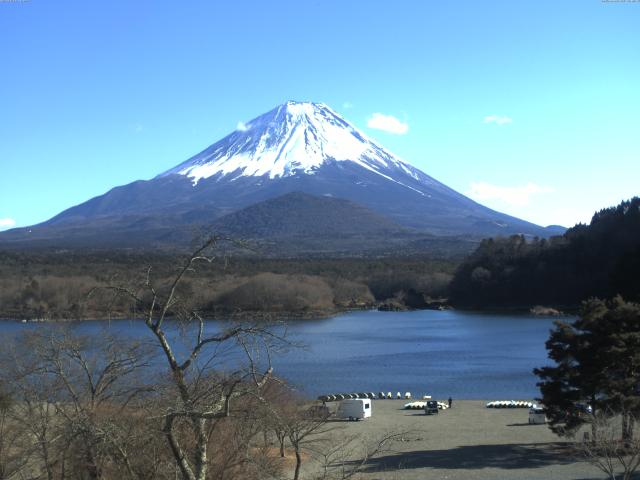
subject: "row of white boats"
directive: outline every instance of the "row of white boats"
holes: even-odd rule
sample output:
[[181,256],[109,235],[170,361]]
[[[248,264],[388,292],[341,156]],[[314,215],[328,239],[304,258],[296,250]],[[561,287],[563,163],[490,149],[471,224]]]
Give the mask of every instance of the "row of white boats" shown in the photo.
[[[422,410],[424,409],[426,405],[426,401],[416,401],[405,404],[403,408],[405,409],[409,409]],[[443,402],[437,402],[438,408],[440,410],[445,410],[449,408],[448,404]]]
[[[412,395],[411,392],[405,392],[403,396],[399,391],[395,395],[390,391],[386,393],[381,391],[377,395],[373,392],[346,393],[340,394],[322,395],[318,396],[318,400],[325,402],[338,401],[348,399],[388,399],[411,399]],[[432,397],[424,396],[425,399],[429,399]]]
[[520,401],[510,400],[506,401],[502,400],[503,401],[491,401],[486,404],[486,408],[531,408],[535,405],[533,402],[525,401]]

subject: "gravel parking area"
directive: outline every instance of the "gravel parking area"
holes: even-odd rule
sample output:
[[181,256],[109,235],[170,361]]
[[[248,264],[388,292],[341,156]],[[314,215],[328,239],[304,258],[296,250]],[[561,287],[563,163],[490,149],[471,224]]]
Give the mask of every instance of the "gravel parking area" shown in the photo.
[[378,438],[391,431],[407,432],[400,441],[393,442],[389,452],[371,460],[362,478],[387,480],[404,479],[448,479],[452,480],[485,479],[489,480],[510,479],[572,479],[581,480],[603,478],[601,473],[572,452],[568,440],[557,436],[550,431],[546,425],[529,425],[528,420],[528,409],[489,409],[485,407],[486,401],[454,401],[452,409],[428,416],[419,410],[403,410],[404,400],[374,400],[373,405],[373,417],[358,422],[336,421],[340,428],[331,433],[332,436],[362,435],[371,440]]

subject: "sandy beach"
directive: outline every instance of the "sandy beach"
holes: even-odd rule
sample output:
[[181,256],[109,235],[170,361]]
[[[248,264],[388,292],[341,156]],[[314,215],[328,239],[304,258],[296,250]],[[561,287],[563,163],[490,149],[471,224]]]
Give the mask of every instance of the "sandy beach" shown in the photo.
[[442,411],[437,415],[426,416],[421,410],[403,410],[406,400],[374,400],[372,417],[358,422],[338,421],[330,422],[338,428],[330,433],[335,438],[360,435],[372,440],[380,438],[390,431],[407,432],[400,441],[393,442],[388,452],[371,460],[361,478],[386,480],[405,479],[446,479],[453,480],[484,479],[544,479],[581,480],[602,478],[602,474],[571,451],[570,440],[556,436],[546,425],[528,425],[528,409],[489,409],[485,407],[487,401],[454,401],[452,409]]

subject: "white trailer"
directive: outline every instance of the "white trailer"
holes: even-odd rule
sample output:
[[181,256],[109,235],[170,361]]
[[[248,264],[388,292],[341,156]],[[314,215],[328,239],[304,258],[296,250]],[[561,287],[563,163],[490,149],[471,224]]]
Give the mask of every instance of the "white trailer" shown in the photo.
[[372,413],[372,403],[371,399],[347,399],[340,402],[336,413],[336,417],[350,420],[351,421],[357,421],[366,418],[371,417]]

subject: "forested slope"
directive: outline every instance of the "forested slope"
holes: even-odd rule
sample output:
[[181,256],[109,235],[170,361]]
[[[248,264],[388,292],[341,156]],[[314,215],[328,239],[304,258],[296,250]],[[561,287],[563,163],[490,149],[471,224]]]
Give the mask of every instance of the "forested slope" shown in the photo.
[[537,304],[566,307],[576,306],[583,300],[590,297],[610,298],[619,293],[628,300],[640,300],[640,198],[635,197],[616,206],[596,212],[589,225],[579,224],[568,230],[563,236],[530,240],[520,236],[484,240],[474,253],[459,267],[450,286],[450,300],[455,306],[480,308],[501,307],[530,307]]

